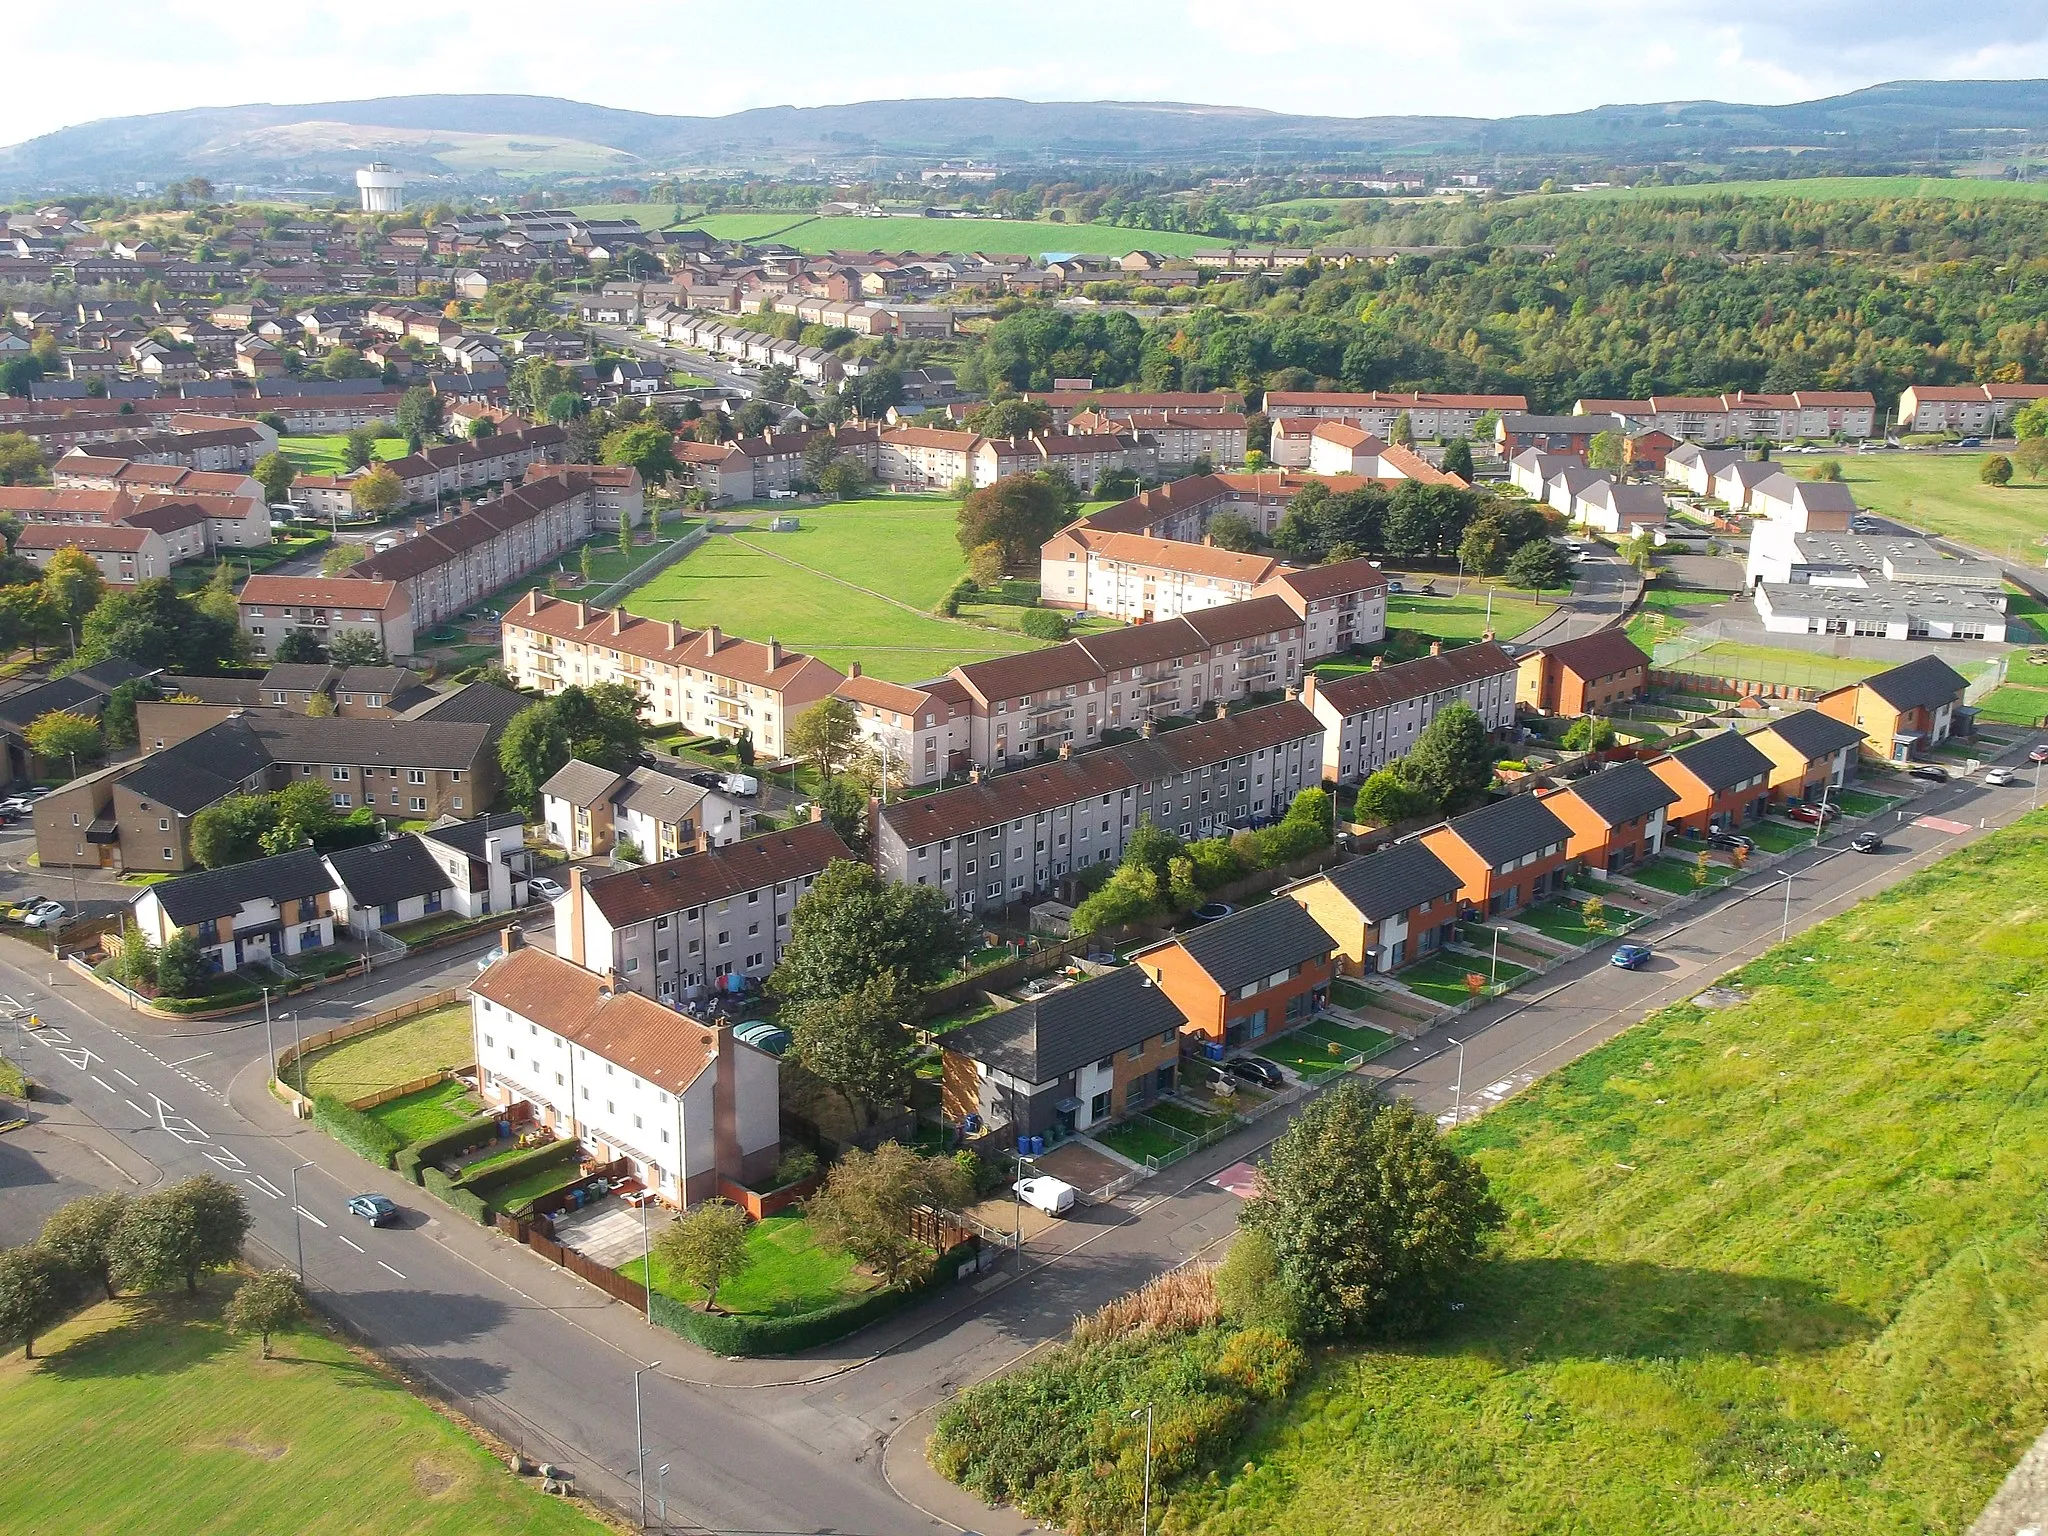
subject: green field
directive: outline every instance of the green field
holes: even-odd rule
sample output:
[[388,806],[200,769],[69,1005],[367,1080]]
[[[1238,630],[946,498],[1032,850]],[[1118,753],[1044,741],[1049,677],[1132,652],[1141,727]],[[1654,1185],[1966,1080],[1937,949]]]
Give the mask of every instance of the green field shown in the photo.
[[[309,436],[280,436],[279,447],[299,473],[332,475],[345,473],[344,453],[346,444],[345,435],[313,435]],[[402,436],[377,439],[375,450],[377,459],[388,461],[406,457],[407,441]]]
[[448,1079],[436,1085],[407,1094],[365,1111],[368,1116],[389,1128],[406,1143],[422,1140],[448,1130],[481,1113],[482,1106],[464,1083],[456,1079]]
[[[1862,177],[1820,177],[1805,179],[1718,182],[1706,185],[1614,188],[1563,194],[1577,201],[1666,201],[1707,197],[1800,198],[1819,201],[1926,198],[1966,201],[2048,200],[2048,184],[1971,178],[1931,178],[1898,175]],[[1501,212],[1526,211],[1529,199],[1502,204]]]
[[[623,203],[572,205],[572,211],[582,218],[603,220],[620,219],[634,220],[647,230],[664,229],[679,227],[672,219],[675,205],[657,200],[638,203]],[[686,218],[691,210],[685,207]]]
[[[1487,591],[1469,586],[1461,596],[1427,597],[1405,594],[1390,595],[1387,600],[1387,622],[1390,629],[1411,629],[1443,640],[1476,641],[1488,626],[1489,609]],[[1491,626],[1497,639],[1513,639],[1553,612],[1553,605],[1513,594],[1512,589],[1495,588],[1491,597]]]
[[17,1536],[146,1530],[156,1536],[233,1532],[256,1536],[337,1536],[372,1529],[422,1536],[550,1536],[607,1530],[573,1505],[515,1480],[486,1448],[388,1376],[319,1331],[291,1332],[273,1337],[273,1360],[261,1361],[256,1339],[226,1335],[217,1316],[233,1282],[216,1277],[195,1302],[180,1296],[102,1303],[38,1341],[36,1361],[13,1352],[0,1363],[0,1528]]
[[908,216],[819,218],[795,214],[718,214],[692,220],[688,227],[699,228],[716,239],[780,243],[812,255],[833,250],[951,252],[981,251],[1035,256],[1047,252],[1074,252],[1120,256],[1138,248],[1166,255],[1189,255],[1198,250],[1226,247],[1232,242],[1211,237],[1100,225],[989,219],[957,220]]
[[[799,1315],[874,1289],[879,1282],[855,1269],[853,1257],[844,1250],[821,1246],[800,1213],[784,1213],[765,1218],[749,1227],[747,1244],[752,1267],[720,1287],[716,1304],[720,1311],[764,1317]],[[685,1303],[702,1305],[702,1289],[672,1276],[658,1256],[654,1262],[654,1288]],[[637,1258],[620,1270],[630,1281],[643,1284],[643,1264]]]
[[2048,717],[2048,690],[2007,684],[1996,689],[1976,706],[1979,718],[1997,723],[2032,728]]
[[901,682],[937,677],[953,665],[1037,646],[1013,630],[991,630],[935,616],[931,609],[966,570],[954,535],[955,502],[944,498],[890,496],[794,509],[803,526],[793,533],[768,533],[764,528],[714,538],[628,596],[624,604],[631,612],[701,628],[714,622],[727,632],[763,642],[771,637],[840,668],[857,659],[869,674]]
[[1673,671],[1773,682],[1826,689],[1858,681],[1895,664],[1886,660],[1847,658],[1747,642],[1720,641],[1693,655],[1668,663]]
[[2003,488],[1986,487],[1977,480],[1983,455],[1972,453],[1891,452],[1843,456],[1844,478],[1860,504],[1910,525],[1964,540],[1993,553],[2040,564],[2044,545],[2048,545],[2048,483],[2014,483]]
[[[308,1054],[302,1068],[307,1094],[332,1094],[345,1102],[446,1069],[469,1065],[475,1061],[470,1010],[466,1003],[454,1003]],[[285,1079],[296,1087],[302,1076],[300,1064],[293,1064]]]
[[2038,1174],[2048,1151],[2040,1068],[2048,1037],[2048,925],[2014,893],[2048,890],[2048,813],[2041,813],[1801,935],[1736,973],[1750,1000],[1732,1008],[1669,1007],[1454,1134],[1484,1164],[1510,1220],[1438,1336],[1409,1346],[1334,1350],[1265,1430],[1232,1449],[1219,1481],[1177,1495],[1166,1528],[1208,1536],[1471,1532],[1619,1536],[1830,1536],[1964,1531],[2048,1418],[2048,1194]]

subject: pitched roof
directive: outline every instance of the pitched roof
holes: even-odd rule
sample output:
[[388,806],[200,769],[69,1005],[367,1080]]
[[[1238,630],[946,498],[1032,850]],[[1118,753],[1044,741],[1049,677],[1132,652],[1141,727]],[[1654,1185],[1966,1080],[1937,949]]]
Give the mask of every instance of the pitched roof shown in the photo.
[[422,721],[281,715],[251,719],[249,726],[274,763],[345,763],[364,767],[389,766],[469,771],[489,748],[490,732],[485,726]]
[[1131,965],[1059,990],[1017,1007],[1009,1008],[946,1035],[943,1046],[1031,1083],[1044,1083],[1157,1035],[1178,1030],[1187,1020],[1144,971]]
[[622,810],[639,813],[659,822],[675,823],[690,815],[710,793],[704,787],[645,766],[636,766],[627,774],[624,786],[614,791],[614,804]]
[[1596,679],[1648,667],[1652,659],[1630,640],[1623,630],[1616,628],[1596,631],[1580,637],[1542,645],[1538,652],[1583,678]]
[[1771,722],[1761,729],[1775,735],[1810,762],[1820,760],[1846,748],[1860,746],[1864,734],[1854,726],[1814,709],[1805,709]]
[[1198,609],[1183,617],[1206,645],[1213,646],[1256,636],[1299,629],[1301,617],[1276,593],[1239,602]]
[[332,875],[354,904],[379,906],[452,888],[450,878],[416,836],[408,835],[337,851],[326,856]]
[[121,778],[119,787],[188,816],[240,790],[246,781],[262,773],[273,761],[252,728],[254,717],[238,717],[222,721],[175,746],[145,758]]
[[1571,793],[1590,808],[1610,828],[1620,826],[1676,802],[1681,796],[1641,762],[1632,760],[1614,765],[1566,784],[1563,791]]
[[1491,867],[1498,867],[1554,843],[1559,845],[1569,840],[1569,827],[1533,794],[1515,794],[1453,818],[1444,825]]
[[1026,651],[955,667],[951,674],[975,696],[988,704],[1102,677],[1104,669],[1080,642],[1071,642],[1034,651]]
[[1766,755],[1735,730],[1723,730],[1701,740],[1676,749],[1669,755],[1710,788],[1717,791],[1770,772],[1773,765]]
[[578,809],[588,808],[605,797],[623,780],[623,776],[609,769],[572,757],[540,787],[543,796],[559,799]]
[[1280,565],[1270,556],[1240,553],[1220,547],[1119,532],[1105,532],[1086,524],[1065,530],[1099,558],[1211,578],[1255,585],[1271,576]]
[[344,608],[381,612],[409,606],[404,590],[396,582],[350,577],[325,578],[281,575],[251,575],[237,594],[239,603]]
[[161,882],[143,894],[154,896],[172,922],[185,926],[239,913],[245,903],[266,899],[281,900],[303,897],[330,890],[333,882],[320,855],[308,847],[288,853],[192,874]]
[[1178,945],[1223,991],[1231,991],[1299,963],[1326,958],[1337,943],[1298,903],[1274,899],[1180,934],[1164,943]]
[[141,550],[151,539],[161,537],[152,529],[133,526],[125,523],[116,525],[31,523],[16,537],[16,547],[34,550],[59,550],[66,547],[75,547],[88,552],[133,552]]
[[719,1048],[715,1031],[638,993],[608,990],[599,976],[533,946],[521,945],[471,982],[471,991],[520,1018],[531,1021],[673,1094],[682,1091],[716,1060]]
[[1869,689],[1897,710],[1903,711],[1959,700],[1967,686],[1965,679],[1936,656],[1924,656],[1864,680],[1861,686]]
[[821,821],[763,834],[722,846],[599,877],[584,884],[589,898],[609,923],[616,927],[821,872],[833,860],[855,857],[829,825]]
[[1337,865],[1316,878],[1326,879],[1370,923],[1407,911],[1425,902],[1455,895],[1463,882],[1433,851],[1420,841],[1405,841]]
[[416,721],[429,721],[445,724],[480,724],[500,731],[515,715],[538,702],[530,696],[483,681],[475,681],[448,692],[431,695],[423,701],[411,704],[405,711],[405,718]]
[[487,814],[459,821],[448,820],[431,827],[416,835],[479,859],[485,855],[490,834],[513,828],[520,828],[519,846],[524,844],[523,817],[518,811]]
[[1514,673],[1517,664],[1497,642],[1486,641],[1324,682],[1317,679],[1317,693],[1342,715],[1349,716],[1432,693],[1460,687],[1490,676]]
[[1266,586],[1284,586],[1305,601],[1315,601],[1354,592],[1368,592],[1385,588],[1386,579],[1369,558],[1359,558],[1302,569],[1283,570],[1267,581]]

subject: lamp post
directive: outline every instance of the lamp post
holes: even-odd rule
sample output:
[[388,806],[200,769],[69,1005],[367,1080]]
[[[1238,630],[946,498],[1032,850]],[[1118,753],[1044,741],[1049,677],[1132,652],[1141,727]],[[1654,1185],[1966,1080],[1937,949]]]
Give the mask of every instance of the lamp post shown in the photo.
[[644,1191],[639,1201],[643,1245],[643,1282],[645,1314],[651,1322],[651,1255],[647,1214],[648,1196]]
[[1788,869],[1784,877],[1784,895],[1783,912],[1781,918],[1781,944],[1787,940],[1789,925],[1789,908],[1794,875]]
[[[1146,1424],[1146,1447],[1141,1514],[1141,1536],[1149,1536],[1149,1510],[1153,1452],[1153,1425],[1154,1407],[1149,1401],[1142,1411]],[[1139,1415],[1139,1411],[1133,1410],[1130,1416],[1134,1421]]]
[[1498,953],[1500,942],[1500,929],[1497,925],[1494,929],[1491,968],[1489,978],[1489,985],[1497,984],[1498,962]]
[[297,1254],[297,1275],[301,1287],[305,1282],[302,1224],[299,1198],[297,1194],[297,1175],[302,1168],[314,1166],[312,1162],[301,1162],[293,1167],[290,1174],[291,1197],[293,1208],[295,1243]]
[[667,1525],[666,1515],[665,1477],[670,1465],[665,1462],[657,1465],[657,1520],[665,1529]]
[[265,985],[263,992],[264,1019],[266,1035],[266,1093],[276,1078],[276,1055],[272,1035],[269,999],[269,988]]
[[636,1481],[638,1492],[639,1524],[642,1529],[646,1528],[645,1468],[644,1463],[647,1452],[644,1443],[641,1391],[641,1379],[643,1375],[658,1368],[661,1362],[657,1360],[635,1370],[633,1374],[636,1445]]
[[1458,1061],[1454,1093],[1454,1108],[1453,1123],[1454,1127],[1462,1122],[1462,1082],[1465,1059],[1465,1041],[1451,1041],[1458,1047]]
[[295,1064],[298,1069],[298,1091],[301,1097],[305,1096],[306,1071],[305,1067],[298,1014],[295,1010],[285,1016],[292,1020],[295,1046]]

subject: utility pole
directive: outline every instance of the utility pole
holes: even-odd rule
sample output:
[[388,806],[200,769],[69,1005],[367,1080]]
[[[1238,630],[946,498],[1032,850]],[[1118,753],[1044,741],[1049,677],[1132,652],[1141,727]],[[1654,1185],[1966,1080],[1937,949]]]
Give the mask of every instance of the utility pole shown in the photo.
[[1453,1123],[1454,1128],[1462,1121],[1462,1084],[1465,1056],[1465,1041],[1453,1041],[1458,1047],[1458,1063],[1456,1081],[1454,1092],[1454,1110]]
[[1784,898],[1780,942],[1784,943],[1787,939],[1789,927],[1789,909],[1794,875],[1788,869],[1784,876]]
[[645,1459],[647,1452],[644,1442],[641,1390],[641,1379],[644,1374],[658,1368],[661,1362],[657,1360],[635,1370],[633,1377],[636,1442],[636,1483],[638,1491],[639,1527],[646,1529]]
[[276,1077],[276,1055],[272,1035],[269,999],[269,989],[266,985],[263,989],[264,1020],[266,1035],[266,1092]]
[[[1141,1515],[1141,1536],[1149,1536],[1149,1511],[1152,1474],[1154,1406],[1149,1402],[1142,1411],[1146,1424],[1146,1447]],[[1135,1410],[1129,1415],[1134,1421],[1139,1415],[1139,1410]]]
[[295,1244],[297,1251],[297,1277],[302,1288],[305,1282],[302,1224],[299,1198],[297,1194],[297,1175],[302,1168],[314,1166],[312,1162],[301,1162],[292,1168],[290,1175],[291,1198],[293,1209]]

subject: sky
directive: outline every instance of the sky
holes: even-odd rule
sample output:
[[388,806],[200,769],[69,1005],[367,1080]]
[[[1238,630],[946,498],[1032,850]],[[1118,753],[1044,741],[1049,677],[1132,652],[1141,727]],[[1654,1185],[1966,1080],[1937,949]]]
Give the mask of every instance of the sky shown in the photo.
[[750,107],[942,96],[1012,96],[1038,100],[1168,100],[1344,116],[1410,113],[1491,116],[1572,111],[1609,103],[1715,99],[1772,104],[1808,99],[1897,78],[2048,78],[2048,2],[1987,0],[1953,8],[1896,0],[1475,0],[1427,6],[1391,0],[1155,0],[1138,5],[1049,0],[1028,7],[971,0],[955,7],[877,0],[853,9],[703,3],[571,8],[538,0],[452,0],[400,7],[385,0],[250,0],[9,0],[0,91],[0,145],[94,118],[200,106],[339,100],[418,93],[511,92],[564,96],[614,107],[709,117]]

